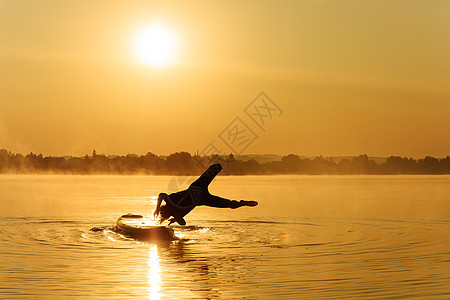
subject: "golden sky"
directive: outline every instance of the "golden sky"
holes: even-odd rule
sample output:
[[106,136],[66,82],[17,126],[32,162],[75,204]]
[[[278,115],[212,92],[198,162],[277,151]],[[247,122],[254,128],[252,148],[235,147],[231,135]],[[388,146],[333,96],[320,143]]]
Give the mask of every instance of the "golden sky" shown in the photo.
[[[220,136],[238,116],[258,137],[240,153],[261,153],[313,155],[356,155],[364,153],[379,156],[395,155],[419,157],[430,155],[441,157],[450,154],[450,1],[384,1],[339,0],[268,1],[63,1],[0,0],[0,147],[25,154],[32,151],[46,155],[83,155],[95,148],[98,153],[117,154],[154,152],[161,155],[179,151],[202,151],[211,141],[225,153],[232,151]],[[141,31],[154,25],[161,26],[173,41],[173,52],[168,65],[152,66],[139,59],[136,38]],[[243,111],[263,91],[282,110],[262,129]]]

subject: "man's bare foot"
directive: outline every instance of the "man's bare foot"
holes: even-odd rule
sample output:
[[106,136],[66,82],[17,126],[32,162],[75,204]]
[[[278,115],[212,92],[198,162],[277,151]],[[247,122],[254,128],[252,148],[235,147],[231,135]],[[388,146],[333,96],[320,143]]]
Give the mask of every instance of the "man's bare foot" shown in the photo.
[[252,201],[240,200],[239,203],[241,206],[251,206],[253,207],[258,205],[258,202],[254,201]]

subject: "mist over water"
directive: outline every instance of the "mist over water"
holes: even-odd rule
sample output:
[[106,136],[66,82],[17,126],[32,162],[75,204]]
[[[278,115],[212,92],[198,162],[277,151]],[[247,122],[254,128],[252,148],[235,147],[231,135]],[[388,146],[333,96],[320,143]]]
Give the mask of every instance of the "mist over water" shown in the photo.
[[84,299],[299,299],[366,299],[392,298],[405,299],[442,299],[450,296],[450,176],[218,176],[210,186],[211,193],[233,199],[257,200],[260,204],[256,208],[223,209],[198,207],[186,216],[187,226],[173,227],[180,240],[169,243],[147,243],[135,241],[108,230],[92,232],[91,227],[112,226],[119,216],[130,212],[149,216],[155,207],[155,196],[167,190],[172,176],[104,176],[2,175],[0,182],[0,298],[47,299],[75,298]]

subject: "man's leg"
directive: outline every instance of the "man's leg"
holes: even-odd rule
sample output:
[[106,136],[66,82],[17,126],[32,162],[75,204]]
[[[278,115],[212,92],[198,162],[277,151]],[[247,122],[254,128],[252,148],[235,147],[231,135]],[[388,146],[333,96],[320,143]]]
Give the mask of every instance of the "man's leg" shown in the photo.
[[233,209],[244,206],[256,206],[258,203],[255,201],[248,201],[240,200],[242,201],[231,200],[223,198],[209,194],[209,196],[204,198],[206,199],[198,204],[200,205],[204,205],[212,207],[223,208],[231,208]]
[[222,167],[219,163],[211,165],[196,181],[195,181],[190,185],[192,186],[199,187],[205,189],[209,188],[208,187],[208,186],[218,173],[222,170]]

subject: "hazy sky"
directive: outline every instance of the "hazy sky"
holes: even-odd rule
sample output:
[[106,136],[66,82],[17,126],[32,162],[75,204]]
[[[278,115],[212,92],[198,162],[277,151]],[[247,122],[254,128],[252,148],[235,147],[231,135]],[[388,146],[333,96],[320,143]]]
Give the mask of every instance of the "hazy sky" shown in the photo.
[[[31,151],[48,155],[83,155],[95,148],[98,153],[117,154],[154,152],[161,155],[179,151],[202,151],[211,142],[223,152],[230,153],[231,140],[227,130],[251,130],[258,138],[235,148],[235,152],[313,155],[395,155],[419,157],[430,155],[442,157],[450,154],[450,1],[319,0],[287,1],[119,1],[0,0],[0,147],[25,154]],[[146,64],[138,56],[136,37],[142,30],[156,24],[165,29],[174,43],[171,64],[157,67]],[[283,112],[273,111],[272,119],[266,118],[263,130],[243,111],[263,90]],[[244,144],[248,137],[240,139]]]

